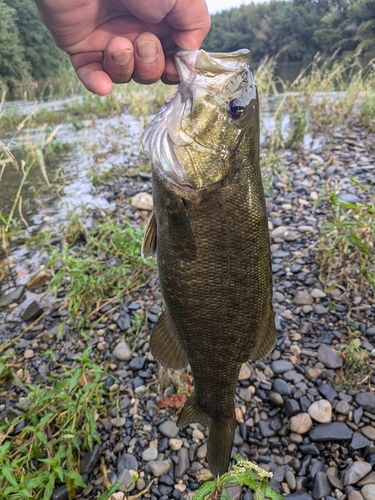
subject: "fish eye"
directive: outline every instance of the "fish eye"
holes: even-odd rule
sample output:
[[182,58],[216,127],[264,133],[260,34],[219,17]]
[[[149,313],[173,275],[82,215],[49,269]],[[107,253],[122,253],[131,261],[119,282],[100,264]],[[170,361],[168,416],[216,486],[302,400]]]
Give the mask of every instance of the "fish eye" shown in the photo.
[[233,99],[229,104],[228,109],[230,114],[232,118],[237,119],[241,116],[245,109],[245,104],[243,100],[241,99]]

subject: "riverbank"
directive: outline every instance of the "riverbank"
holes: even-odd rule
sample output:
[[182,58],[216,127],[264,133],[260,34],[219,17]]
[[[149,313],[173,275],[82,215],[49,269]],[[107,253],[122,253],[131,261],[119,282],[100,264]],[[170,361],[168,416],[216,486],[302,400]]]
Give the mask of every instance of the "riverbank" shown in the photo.
[[[0,450],[7,450],[1,459],[16,477],[20,466],[11,461],[23,455],[22,471],[53,490],[53,500],[67,499],[67,489],[78,483],[76,461],[85,484],[76,491],[74,498],[96,499],[117,481],[128,491],[126,498],[189,499],[207,475],[206,449],[207,431],[198,424],[179,431],[175,424],[178,408],[192,390],[189,372],[167,372],[157,365],[149,351],[148,336],[163,306],[154,268],[143,266],[139,281],[130,279],[127,291],[109,289],[91,310],[73,309],[69,295],[75,275],[70,271],[56,279],[70,255],[87,260],[92,254],[92,242],[107,220],[113,229],[125,224],[135,236],[134,252],[138,250],[142,231],[150,213],[151,178],[146,171],[120,176],[114,171],[97,179],[91,195],[106,199],[107,205],[82,213],[79,224],[69,225],[61,232],[52,226],[41,255],[24,247],[20,249],[16,292],[0,298],[1,384],[1,410]],[[333,245],[329,233],[322,249],[317,242],[324,220],[334,217],[330,193],[338,194],[352,212],[366,204],[374,205],[375,165],[375,135],[353,120],[335,130],[332,136],[322,138],[314,150],[307,148],[278,150],[279,167],[268,176],[267,195],[274,275],[274,298],[278,336],[277,346],[267,359],[243,365],[236,393],[237,426],[233,450],[275,474],[270,484],[287,498],[298,500],[327,499],[371,500],[375,494],[375,402],[373,388],[375,381],[375,306],[373,292],[352,268],[350,275],[337,274],[346,264],[337,253],[323,276],[316,255]],[[251,500],[252,492],[233,487],[229,497]],[[95,249],[96,261],[105,259],[105,272],[117,263]],[[41,280],[29,291],[23,287],[35,273]],[[57,286],[43,297],[52,274]],[[265,148],[261,151],[264,164],[270,152]],[[36,462],[41,458],[57,459],[53,462]],[[80,274],[90,276],[90,267]],[[5,475],[7,487],[13,482]],[[141,269],[138,261],[133,270]],[[112,233],[106,239],[110,246]],[[66,418],[57,418],[66,411]]]

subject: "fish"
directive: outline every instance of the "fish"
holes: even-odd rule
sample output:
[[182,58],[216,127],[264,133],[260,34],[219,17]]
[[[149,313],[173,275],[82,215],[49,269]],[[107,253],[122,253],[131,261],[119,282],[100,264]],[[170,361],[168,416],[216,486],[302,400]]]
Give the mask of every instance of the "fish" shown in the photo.
[[276,333],[272,300],[272,275],[267,213],[259,161],[259,107],[257,90],[250,67],[251,53],[246,49],[228,53],[212,53],[179,49],[175,53],[175,62],[180,79],[178,90],[165,104],[142,135],[142,146],[152,165],[153,213],[146,228],[142,249],[143,258],[156,257],[164,308],[151,333],[150,346],[154,358],[167,367],[178,370],[190,366],[194,382],[194,390],[179,414],[177,425],[183,427],[192,423],[208,425],[207,458],[213,476],[221,475],[228,470],[236,424],[235,411],[235,392],[240,369],[244,362],[265,357],[275,345]]

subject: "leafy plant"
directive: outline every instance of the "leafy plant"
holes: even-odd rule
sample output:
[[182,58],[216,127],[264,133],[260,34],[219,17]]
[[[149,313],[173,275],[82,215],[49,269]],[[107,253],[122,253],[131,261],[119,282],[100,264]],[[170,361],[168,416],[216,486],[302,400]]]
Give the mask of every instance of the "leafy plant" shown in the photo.
[[60,484],[66,484],[70,500],[74,498],[77,488],[86,486],[79,472],[81,450],[86,451],[92,449],[94,443],[101,443],[96,430],[96,420],[104,410],[102,399],[107,395],[103,384],[107,373],[103,366],[99,366],[90,358],[90,348],[84,351],[82,355],[76,358],[78,365],[74,367],[59,365],[54,359],[54,364],[58,366],[58,370],[52,373],[46,385],[25,385],[15,371],[10,375],[10,356],[1,356],[0,361],[0,383],[6,379],[26,394],[22,402],[22,410],[13,418],[6,417],[0,424],[0,499],[14,500],[37,499],[49,500],[55,487]]
[[[318,243],[317,261],[320,266],[321,278],[332,283],[344,282],[348,285],[352,284],[353,280],[364,289],[370,288],[375,293],[375,197],[374,193],[368,203],[350,203],[342,199],[335,189],[334,191],[325,191],[317,201],[316,206],[322,199],[326,202],[330,213],[322,225]],[[368,188],[355,179],[351,178],[352,182],[369,196]]]
[[343,357],[344,361],[343,367],[340,371],[340,379],[344,386],[355,387],[359,386],[367,382],[370,383],[373,370],[373,366],[371,363],[370,353],[361,347],[361,333],[352,327],[348,327],[348,343],[339,347],[339,354]]
[[198,490],[194,495],[193,500],[231,500],[225,489],[235,486],[245,486],[251,489],[254,493],[254,500],[282,500],[282,496],[268,485],[268,479],[272,478],[272,473],[265,471],[255,464],[246,460],[239,455],[235,455],[234,458],[237,462],[228,472],[217,478],[217,481],[206,481]]

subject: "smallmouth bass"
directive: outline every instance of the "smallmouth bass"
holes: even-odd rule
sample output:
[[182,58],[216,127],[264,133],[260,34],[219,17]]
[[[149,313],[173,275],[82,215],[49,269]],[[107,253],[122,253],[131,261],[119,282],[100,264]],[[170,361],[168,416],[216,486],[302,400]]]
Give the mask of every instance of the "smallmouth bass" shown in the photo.
[[165,307],[151,334],[150,345],[153,356],[168,368],[181,369],[190,364],[194,382],[194,391],[179,414],[178,425],[184,426],[194,422],[209,426],[207,459],[213,475],[223,474],[228,468],[236,423],[234,401],[236,384],[242,362],[262,358],[271,351],[276,341],[272,295],[271,263],[267,215],[259,162],[259,111],[257,91],[249,66],[250,52],[245,50],[224,54],[217,54],[179,49],[174,56],[180,79],[179,90],[167,102],[145,131],[141,142],[152,164],[154,211],[146,230],[142,252],[145,259],[157,254],[157,265]]

